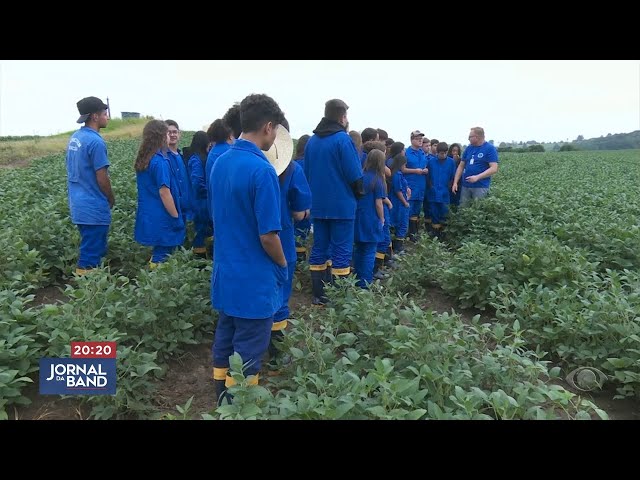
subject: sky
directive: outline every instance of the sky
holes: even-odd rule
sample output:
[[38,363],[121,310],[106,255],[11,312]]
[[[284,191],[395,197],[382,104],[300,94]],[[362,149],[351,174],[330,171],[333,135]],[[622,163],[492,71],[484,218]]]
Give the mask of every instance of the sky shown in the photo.
[[157,118],[177,120],[182,130],[199,130],[221,117],[233,103],[252,93],[264,93],[274,98],[286,114],[294,138],[311,133],[323,115],[325,101],[339,97],[349,105],[348,116],[351,129],[361,131],[367,127],[385,129],[394,140],[408,144],[410,132],[417,129],[441,141],[465,143],[470,127],[484,127],[486,138],[496,143],[533,140],[544,142],[573,140],[579,135],[589,138],[640,130],[640,60],[613,61],[469,60],[336,60],[216,60],[128,60],[124,61],[0,60],[0,135],[50,135],[78,129],[76,101],[87,96],[97,96],[106,102],[108,96],[112,118],[120,117],[122,111],[137,112]]

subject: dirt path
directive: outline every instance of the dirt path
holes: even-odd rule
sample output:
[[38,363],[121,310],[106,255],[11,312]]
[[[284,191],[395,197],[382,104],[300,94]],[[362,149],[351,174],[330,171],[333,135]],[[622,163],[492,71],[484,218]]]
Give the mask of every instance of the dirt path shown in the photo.
[[[157,391],[153,400],[159,410],[161,418],[171,415],[181,418],[176,406],[184,407],[188,400],[193,397],[192,403],[187,416],[193,419],[200,419],[202,413],[212,412],[215,408],[215,391],[212,379],[211,343],[186,347],[186,353],[170,362],[166,377],[157,384]],[[87,419],[90,408],[81,407],[78,400],[44,396],[38,395],[38,386],[35,382],[28,390],[27,396],[33,400],[32,404],[26,407],[17,407],[9,412],[9,419]],[[627,420],[640,419],[640,402],[632,399],[613,400],[614,391],[610,389],[590,395],[583,395],[605,410],[613,420]],[[490,319],[492,314],[471,309],[465,310],[457,308],[453,300],[442,291],[436,288],[430,288],[419,304],[423,309],[431,309],[439,313],[457,311],[467,323],[477,314]],[[66,299],[58,287],[48,287],[37,292],[34,304],[53,303],[58,300],[65,301]],[[309,286],[302,275],[302,291],[293,291],[290,306],[295,313],[297,305],[310,303]]]

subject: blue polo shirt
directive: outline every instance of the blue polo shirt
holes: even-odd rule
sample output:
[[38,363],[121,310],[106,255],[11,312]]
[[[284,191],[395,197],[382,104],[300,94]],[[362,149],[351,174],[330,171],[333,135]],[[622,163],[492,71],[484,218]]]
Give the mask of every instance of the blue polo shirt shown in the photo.
[[179,149],[177,154],[169,150],[167,152],[170,166],[177,180],[179,189],[179,202],[182,215],[190,219],[192,218],[192,207],[190,193],[190,182],[184,160]]
[[275,170],[263,153],[255,144],[243,139],[238,139],[225,154],[218,158],[212,170],[210,179],[212,196],[210,201],[216,235],[212,279],[211,298],[214,308],[228,315],[248,319],[265,319],[273,316],[282,304],[281,286],[288,276],[288,268],[277,265],[262,247],[260,235],[281,231],[280,188]]
[[450,198],[451,186],[455,177],[456,167],[454,160],[450,157],[446,157],[442,162],[436,157],[430,156],[427,165],[430,175],[430,184],[427,192],[428,200],[435,203],[441,203],[450,204]]
[[304,159],[304,171],[309,183],[313,200],[311,212],[312,217],[316,219],[354,219],[356,210],[356,199],[350,185],[363,176],[361,162],[352,140],[346,132],[340,131],[323,137],[315,134],[310,138],[305,148]]
[[[211,174],[213,167],[220,155],[228,151],[231,145],[225,142],[221,142],[214,145],[208,153],[205,169],[205,179],[208,197],[209,200],[212,194],[210,188],[211,178]],[[209,217],[212,218],[212,213],[210,209],[210,203],[208,200],[207,206]]]
[[398,206],[404,206],[396,194],[397,192],[401,192],[405,200],[408,201],[408,193],[407,189],[408,185],[403,173],[399,170],[392,176],[392,193],[390,197],[395,211]]
[[201,159],[197,154],[193,154],[189,159],[187,165],[187,171],[190,181],[189,190],[194,218],[195,221],[204,222],[209,218],[208,210],[207,191],[205,177],[205,167]]
[[467,188],[490,188],[491,177],[482,179],[474,183],[470,183],[466,181],[466,177],[477,175],[487,170],[490,162],[499,163],[497,149],[491,144],[486,142],[479,146],[473,146],[469,145],[465,150],[461,160],[465,162],[461,184]]
[[294,161],[292,166],[286,174],[285,178],[281,179],[280,187],[281,195],[281,221],[282,229],[280,233],[280,237],[287,262],[295,263],[297,258],[294,229],[294,222],[292,216],[292,212],[301,212],[311,208],[311,192],[302,168],[298,163]]
[[[186,230],[177,197],[179,191],[178,180],[171,169],[168,157],[159,150],[151,159],[147,169],[136,173],[138,200],[135,224],[134,237],[135,241],[145,246],[164,246],[171,247],[180,245],[184,242]],[[159,193],[162,186],[169,187],[179,215],[176,219],[168,213],[162,201]]]
[[354,240],[358,242],[380,243],[384,238],[383,227],[377,214],[375,203],[376,199],[384,199],[386,196],[385,187],[383,181],[371,171],[365,171],[363,180],[365,196],[359,199],[357,203],[357,209],[354,232]]
[[68,178],[68,198],[72,224],[95,225],[111,225],[111,213],[107,196],[101,191],[97,182],[96,171],[102,168],[109,167],[106,144],[100,134],[91,128],[84,126],[71,136],[67,149],[66,160],[66,166]]
[[[409,173],[405,173],[404,176],[412,192],[411,197],[411,201],[416,201],[423,200],[426,188],[426,184],[425,175]],[[427,161],[426,157],[422,149],[415,149],[409,146],[405,151],[405,155],[407,159],[406,168],[413,169],[422,169],[426,167]]]
[[223,143],[218,143],[213,146],[208,153],[206,164],[205,177],[208,186],[212,170],[215,163],[218,157],[229,149],[231,145],[225,142],[221,142]]

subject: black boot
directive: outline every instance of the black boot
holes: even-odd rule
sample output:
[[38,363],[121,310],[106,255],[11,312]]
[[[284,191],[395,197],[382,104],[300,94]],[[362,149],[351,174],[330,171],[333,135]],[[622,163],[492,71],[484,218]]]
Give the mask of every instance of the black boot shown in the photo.
[[283,330],[275,330],[277,331],[271,330],[271,337],[268,349],[269,356],[271,360],[275,360],[277,356],[279,351],[277,345],[277,344],[281,342],[284,336]]
[[221,406],[225,404],[231,404],[232,396],[227,392],[227,388],[225,385],[225,380],[214,380],[215,384],[216,393],[217,399],[217,406]]
[[323,278],[324,279],[324,283],[329,285],[333,285],[334,281],[334,279],[332,273],[332,267],[328,264]]
[[410,219],[409,222],[409,240],[415,243],[417,240],[418,227],[418,223],[417,219]]
[[441,239],[442,231],[442,225],[440,224],[433,224],[432,233],[433,236],[439,239]]
[[404,250],[404,239],[393,238],[392,242],[393,246],[393,249],[396,254],[396,255],[400,255]]
[[380,270],[383,266],[384,262],[384,258],[380,258],[378,253],[376,253],[375,262],[374,260],[373,278],[376,279],[381,280],[385,278],[387,277]]
[[432,220],[429,218],[425,218],[425,222],[424,227],[425,231],[428,235],[432,235],[433,231],[432,224]]
[[393,269],[397,268],[397,264],[393,258],[393,254],[392,249],[393,248],[389,247],[387,252],[385,261],[386,265],[387,266],[392,269]]
[[310,270],[311,275],[312,291],[313,298],[312,303],[315,305],[322,305],[326,304],[327,300],[324,291],[324,285],[327,273],[327,269],[323,270]]
[[383,265],[384,259],[384,258],[379,257],[379,253],[376,253],[376,255],[374,263],[373,274],[375,275]]

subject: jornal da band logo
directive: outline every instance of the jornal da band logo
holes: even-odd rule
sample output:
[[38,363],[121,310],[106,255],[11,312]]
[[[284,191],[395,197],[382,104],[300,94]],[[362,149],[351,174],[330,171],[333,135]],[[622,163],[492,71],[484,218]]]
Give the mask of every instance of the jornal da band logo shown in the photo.
[[[97,342],[72,342],[72,358],[40,358],[40,394],[87,395],[116,395],[116,353],[115,343],[109,342],[107,347]],[[103,358],[107,356],[112,358]]]

